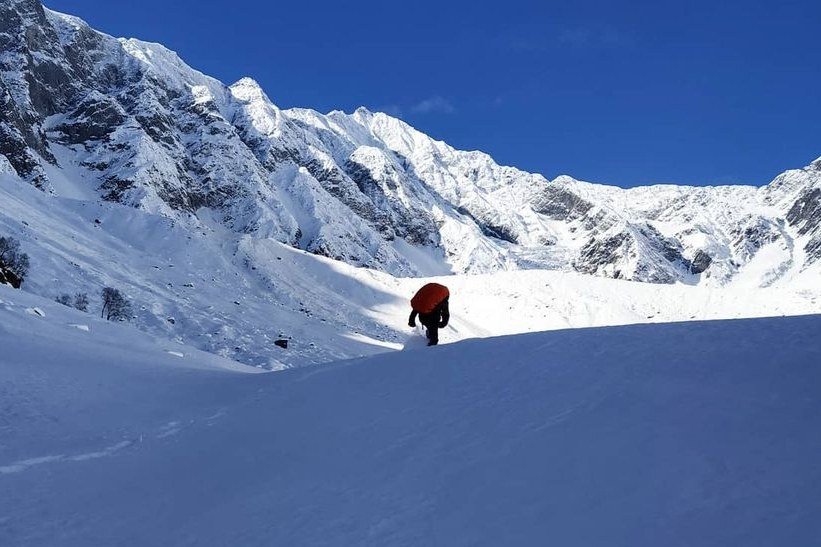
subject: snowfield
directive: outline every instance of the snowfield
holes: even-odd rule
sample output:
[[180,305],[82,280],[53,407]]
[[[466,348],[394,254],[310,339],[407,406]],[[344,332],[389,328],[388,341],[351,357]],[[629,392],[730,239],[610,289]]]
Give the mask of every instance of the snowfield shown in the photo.
[[[723,287],[651,284],[595,277],[571,272],[533,270],[424,278],[401,278],[317,256],[271,240],[236,234],[215,223],[202,226],[199,219],[188,224],[114,203],[48,196],[13,177],[0,175],[0,233],[18,237],[33,263],[23,290],[52,299],[63,293],[87,292],[92,300],[91,313],[99,314],[99,290],[108,285],[121,289],[133,302],[136,314],[133,325],[153,335],[268,370],[323,363],[398,349],[408,344],[410,333],[407,324],[410,298],[420,286],[431,279],[451,287],[452,324],[440,334],[443,343],[478,337],[566,328],[641,323],[821,313],[821,285],[817,269],[811,269],[773,286],[752,288],[744,284]],[[289,338],[289,348],[284,351],[273,344],[279,338]]]
[[568,330],[460,342],[425,350],[397,352],[325,366],[268,374],[91,317],[25,293],[0,287],[0,493],[0,544],[5,546],[166,545],[647,545],[812,545],[821,535],[821,440],[817,426],[821,380],[820,316],[679,323]]

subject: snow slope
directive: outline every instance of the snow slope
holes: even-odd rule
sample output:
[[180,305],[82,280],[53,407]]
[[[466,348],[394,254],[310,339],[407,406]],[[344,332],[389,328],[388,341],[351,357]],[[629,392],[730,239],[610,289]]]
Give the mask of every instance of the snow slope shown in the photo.
[[[470,341],[419,351],[398,352],[323,367],[267,374],[180,346],[170,347],[130,329],[88,318],[86,330],[71,326],[80,314],[25,293],[0,287],[0,405],[0,544],[10,547],[48,545],[531,545],[730,546],[813,545],[821,535],[821,438],[817,430],[821,377],[820,316],[630,326],[550,332]],[[38,306],[44,317],[25,311]]]
[[[154,336],[170,339],[251,365],[275,369],[321,363],[402,348],[411,334],[406,324],[410,298],[422,284],[432,279],[451,287],[453,320],[441,337],[444,343],[475,337],[562,328],[699,319],[821,313],[821,288],[811,270],[787,284],[763,288],[647,284],[593,277],[576,273],[537,270],[428,278],[399,278],[307,253],[269,239],[237,234],[216,222],[180,221],[117,204],[49,196],[12,177],[0,175],[0,233],[18,237],[33,266],[23,289],[50,299],[64,293],[87,292],[92,300],[91,312],[99,314],[99,292],[104,285],[120,288],[133,302],[136,314],[132,324]],[[273,342],[282,337],[291,339],[288,350],[277,348]]]

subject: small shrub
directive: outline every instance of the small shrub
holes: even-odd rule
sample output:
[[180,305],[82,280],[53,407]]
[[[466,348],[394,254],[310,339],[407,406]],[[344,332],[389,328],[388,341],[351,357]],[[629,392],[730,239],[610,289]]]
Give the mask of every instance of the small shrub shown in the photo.
[[80,311],[87,312],[88,310],[89,300],[86,293],[76,293],[73,297],[66,293],[64,293],[57,297],[55,301],[65,306],[72,307]]
[[80,311],[84,312],[88,312],[89,300],[87,293],[76,293],[74,297],[73,307]]

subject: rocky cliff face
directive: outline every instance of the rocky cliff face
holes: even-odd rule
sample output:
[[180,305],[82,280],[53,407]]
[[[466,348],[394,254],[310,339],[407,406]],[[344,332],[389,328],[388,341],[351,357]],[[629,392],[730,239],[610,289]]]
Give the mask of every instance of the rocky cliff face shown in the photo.
[[94,30],[79,19],[45,10],[36,0],[5,0],[0,7],[0,165],[46,192],[61,194],[69,190],[166,215],[218,222],[235,231],[278,240],[315,253],[400,275],[429,273],[433,262],[460,273],[516,268],[574,269],[580,272],[648,282],[727,282],[755,258],[762,246],[779,246],[791,268],[802,268],[821,258],[821,162],[782,174],[763,190],[750,187],[697,188],[661,186],[624,190],[562,177],[554,180],[498,165],[484,153],[458,151],[417,131],[396,118],[362,109],[350,114],[278,109],[254,81],[246,78],[230,86],[195,71],[161,45],[110,37]]

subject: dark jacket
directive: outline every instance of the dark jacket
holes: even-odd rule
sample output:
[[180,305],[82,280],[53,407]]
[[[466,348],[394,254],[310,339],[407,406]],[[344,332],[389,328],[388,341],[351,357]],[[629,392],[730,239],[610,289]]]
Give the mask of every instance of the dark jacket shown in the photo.
[[449,317],[449,311],[448,298],[445,298],[431,313],[420,313],[415,310],[411,312],[408,322],[409,326],[415,327],[417,314],[422,325],[429,328],[443,328],[448,325]]

